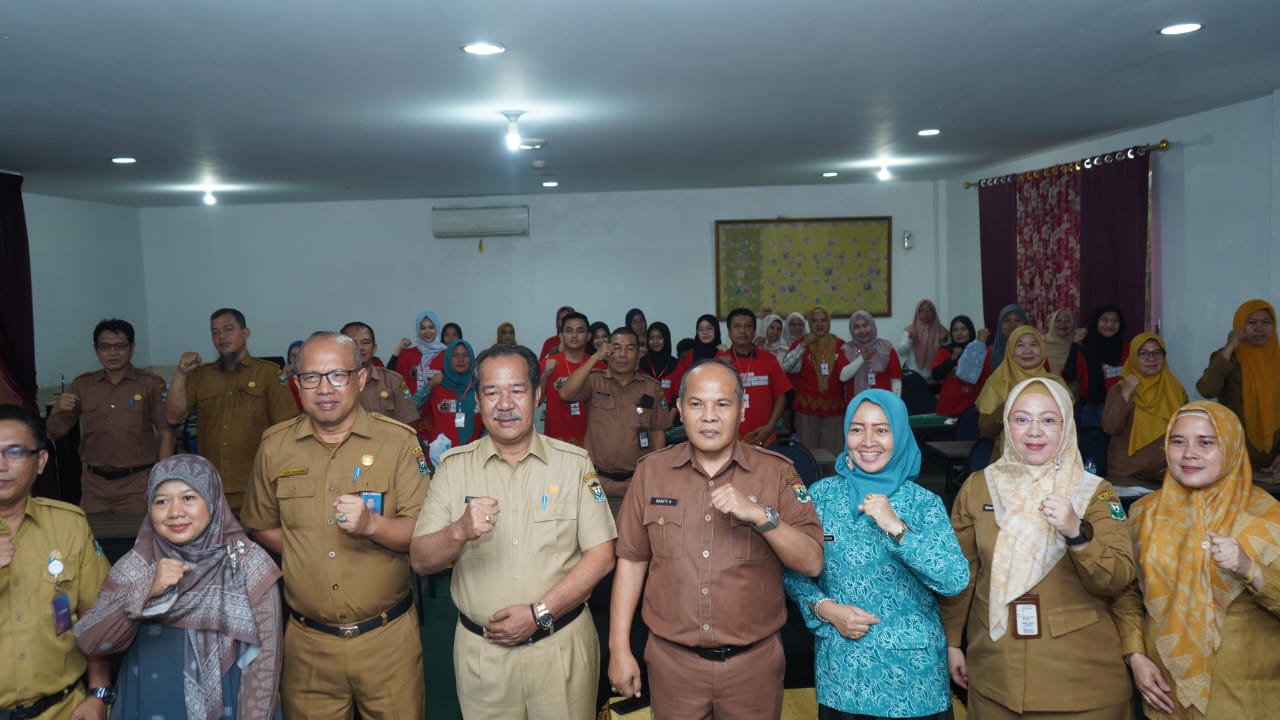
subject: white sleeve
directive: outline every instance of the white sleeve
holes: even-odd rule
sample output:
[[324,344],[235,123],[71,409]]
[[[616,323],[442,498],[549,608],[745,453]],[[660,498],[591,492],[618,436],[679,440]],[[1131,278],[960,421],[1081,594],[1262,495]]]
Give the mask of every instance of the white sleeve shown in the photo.
[[862,356],[858,355],[840,371],[839,378],[841,382],[848,382],[865,362]]

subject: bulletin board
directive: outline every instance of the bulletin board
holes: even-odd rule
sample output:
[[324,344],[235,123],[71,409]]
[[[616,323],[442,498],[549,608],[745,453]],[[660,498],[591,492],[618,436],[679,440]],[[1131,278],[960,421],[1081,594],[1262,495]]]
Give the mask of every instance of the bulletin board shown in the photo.
[[719,220],[715,222],[717,315],[722,319],[736,306],[757,310],[765,306],[781,312],[798,311],[804,313],[817,304],[826,307],[833,317],[847,317],[861,308],[878,317],[891,315],[891,217],[759,220]]

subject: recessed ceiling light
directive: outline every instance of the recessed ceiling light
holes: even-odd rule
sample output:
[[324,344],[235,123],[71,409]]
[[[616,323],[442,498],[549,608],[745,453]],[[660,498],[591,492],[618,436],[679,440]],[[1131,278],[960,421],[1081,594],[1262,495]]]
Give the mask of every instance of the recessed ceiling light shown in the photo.
[[930,137],[940,135],[941,132],[940,129],[934,128],[928,128],[917,131],[918,136],[925,137]]
[[559,187],[559,182],[555,180],[543,180],[541,184],[543,188],[555,188]]
[[217,199],[211,191],[207,191],[204,193],[203,200],[204,204],[211,206],[217,204]]
[[1194,32],[1202,29],[1202,25],[1198,23],[1180,23],[1163,27],[1158,33],[1169,36],[1186,34]]
[[505,46],[500,43],[483,41],[463,43],[460,48],[464,53],[483,56],[494,55],[505,53]]
[[830,171],[821,173],[823,178],[833,178],[838,176],[839,172]]
[[518,146],[522,150],[533,150],[540,149],[545,146],[547,140],[540,138],[522,138]]
[[886,181],[892,178],[892,175],[887,167],[882,166],[877,173],[877,178],[882,181]]
[[125,165],[137,163],[136,158],[133,157],[123,156],[112,158],[111,162],[115,164]]

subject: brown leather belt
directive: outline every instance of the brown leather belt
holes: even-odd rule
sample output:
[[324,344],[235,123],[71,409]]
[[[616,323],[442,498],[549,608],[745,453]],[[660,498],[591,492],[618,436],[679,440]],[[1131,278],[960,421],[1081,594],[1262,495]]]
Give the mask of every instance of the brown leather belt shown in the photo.
[[635,471],[619,473],[597,470],[596,474],[600,477],[615,481],[629,481],[633,476]]
[[65,698],[79,683],[79,679],[60,691],[41,698],[33,703],[23,706],[17,706],[9,708],[0,708],[0,720],[24,720],[38,716]]
[[389,609],[370,619],[359,623],[336,626],[321,623],[310,619],[295,612],[291,613],[296,620],[308,628],[346,639],[354,638],[362,634],[387,625],[413,607],[412,594],[409,594]]
[[745,652],[758,646],[765,641],[761,640],[747,645],[737,646],[727,645],[716,647],[701,647],[689,646],[669,641],[673,644],[686,650],[696,653],[703,658],[714,661],[722,662],[726,661],[729,657]]
[[[579,605],[561,617],[555,619],[552,632],[539,628],[522,644],[531,645],[551,635],[553,631],[564,628],[579,616],[584,609],[586,605]],[[484,628],[459,612],[459,621],[464,628],[475,634],[484,637]]]
[[87,469],[97,476],[107,480],[118,480],[152,468],[154,463],[144,465],[116,470],[108,470],[90,465],[86,465]]

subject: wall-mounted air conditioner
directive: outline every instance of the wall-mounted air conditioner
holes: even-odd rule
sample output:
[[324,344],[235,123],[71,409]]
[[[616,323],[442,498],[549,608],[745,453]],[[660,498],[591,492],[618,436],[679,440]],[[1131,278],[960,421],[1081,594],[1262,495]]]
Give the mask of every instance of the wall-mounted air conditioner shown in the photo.
[[528,236],[530,227],[528,205],[506,207],[432,208],[431,215],[433,237],[440,238],[511,236]]

